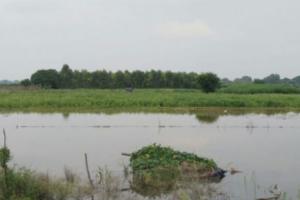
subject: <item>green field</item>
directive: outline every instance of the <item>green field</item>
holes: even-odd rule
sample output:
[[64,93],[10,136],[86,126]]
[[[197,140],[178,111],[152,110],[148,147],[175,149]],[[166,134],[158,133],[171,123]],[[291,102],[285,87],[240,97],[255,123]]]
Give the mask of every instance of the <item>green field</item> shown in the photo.
[[199,90],[193,90],[151,89],[135,90],[132,92],[127,92],[123,90],[107,90],[85,89],[79,90],[32,90],[0,91],[0,109],[3,111],[86,111],[100,111],[103,109],[140,109],[185,108],[215,107],[252,108],[300,108],[300,95],[294,94],[235,94],[213,93],[208,94],[200,92]]
[[278,93],[283,94],[300,94],[300,88],[298,87],[293,86],[289,84],[267,84],[243,83],[234,83],[226,86],[220,89],[219,92],[225,93],[244,94],[259,94],[257,93],[266,94]]

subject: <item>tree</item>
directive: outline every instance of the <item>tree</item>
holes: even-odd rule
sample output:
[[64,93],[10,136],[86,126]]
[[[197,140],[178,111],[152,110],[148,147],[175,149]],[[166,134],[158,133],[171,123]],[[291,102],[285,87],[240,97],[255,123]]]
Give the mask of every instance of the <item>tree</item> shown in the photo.
[[31,82],[35,85],[39,85],[44,88],[50,88],[55,89],[59,88],[59,74],[56,70],[50,69],[48,70],[39,70],[32,75],[31,78]]
[[164,83],[163,76],[162,77],[162,72],[160,71],[151,70],[151,71],[147,73],[147,86],[150,88],[159,88],[163,87]]
[[92,73],[91,73],[86,70],[80,70],[82,71],[75,70],[73,73],[73,87],[71,88],[91,88],[92,86]]
[[167,88],[173,88],[174,86],[174,73],[170,71],[166,71],[168,72],[165,72],[165,83]]
[[91,86],[95,88],[103,88],[101,89],[107,88],[111,88],[112,83],[112,79],[111,74],[106,71],[107,70],[103,70],[101,71],[96,71],[92,73],[92,75]]
[[221,84],[223,85],[227,85],[232,83],[232,81],[227,78],[223,78],[222,80],[221,78]]
[[21,81],[20,84],[25,87],[27,87],[31,85],[31,81],[29,79],[25,79]]
[[252,83],[252,78],[249,76],[243,76],[242,78],[238,78],[233,81],[236,83]]
[[267,83],[272,83],[270,84],[276,83],[280,83],[280,75],[276,74],[272,74],[268,76],[263,79],[264,82]]
[[64,64],[59,74],[60,82],[60,88],[72,88],[73,86],[73,72],[67,64]]
[[300,76],[297,76],[292,79],[292,83],[297,86],[300,86]]
[[282,78],[280,82],[286,84],[293,84],[293,81],[291,79],[287,78],[283,78],[283,80]]
[[184,88],[182,87],[183,83],[183,78],[182,73],[178,72],[176,73],[174,73],[173,76],[173,88]]
[[192,72],[190,73],[182,73],[183,75],[183,88],[197,88],[197,80],[198,74]]
[[144,88],[145,86],[145,73],[141,71],[137,70],[135,72],[134,70],[131,74],[131,77],[132,87],[137,88]]
[[254,79],[254,83],[257,84],[264,84],[265,83],[264,80],[260,79]]
[[215,92],[220,86],[220,80],[216,74],[212,73],[203,73],[198,76],[198,83],[200,87],[203,91],[207,93],[211,92]]
[[[59,72],[53,69],[45,70],[40,70],[34,73],[31,78],[31,84],[39,85],[44,88],[100,88],[104,89],[111,88],[125,88],[127,87],[142,88],[201,88],[207,92],[213,92],[220,85],[220,81],[217,76],[211,73],[208,73],[200,75],[196,73],[174,72],[168,71],[164,72],[159,70],[153,70],[144,72],[138,70],[131,72],[126,70],[114,72],[104,70],[100,70],[92,72],[85,70],[77,71],[79,70],[72,70],[66,63]],[[205,85],[203,85],[202,79],[210,82]],[[214,86],[212,80],[215,76],[215,79],[217,86]],[[28,81],[23,84],[29,84]],[[210,80],[206,80],[206,79],[210,78]]]
[[116,71],[118,72],[114,73],[113,77],[114,87],[117,88],[123,88],[127,87],[126,84],[126,78],[123,72],[121,71]]

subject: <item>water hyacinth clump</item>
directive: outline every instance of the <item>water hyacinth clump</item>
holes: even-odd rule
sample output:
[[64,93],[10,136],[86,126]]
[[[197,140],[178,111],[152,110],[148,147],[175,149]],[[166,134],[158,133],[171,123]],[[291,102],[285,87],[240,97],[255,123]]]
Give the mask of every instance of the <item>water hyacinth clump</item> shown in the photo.
[[165,147],[155,144],[154,144],[141,148],[141,149],[131,154],[130,161],[130,166],[132,169],[133,174],[131,184],[131,189],[142,196],[159,197],[163,195],[171,193],[177,189],[175,188],[180,188],[182,184],[190,183],[191,179],[197,180],[202,179],[202,180],[210,178],[211,174],[218,168],[216,163],[210,159],[200,157],[192,153],[189,153],[177,151],[169,147]]
[[217,169],[217,164],[213,160],[205,158],[200,157],[192,153],[182,152],[174,150],[169,147],[163,147],[160,145],[154,144],[145,147],[131,154],[130,161],[130,165],[133,171],[144,170],[154,169],[158,167],[167,167],[165,168],[172,167],[182,167],[183,164],[191,164],[200,167],[204,170],[212,170]]

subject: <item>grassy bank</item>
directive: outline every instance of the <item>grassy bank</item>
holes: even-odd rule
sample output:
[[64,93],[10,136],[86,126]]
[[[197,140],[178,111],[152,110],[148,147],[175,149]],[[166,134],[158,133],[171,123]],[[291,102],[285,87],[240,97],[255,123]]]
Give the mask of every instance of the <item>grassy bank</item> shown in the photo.
[[234,83],[226,86],[220,89],[219,92],[223,93],[242,94],[273,94],[271,93],[276,94],[274,93],[281,94],[300,94],[300,88],[298,87],[293,86],[289,84],[264,84],[246,83]]
[[146,90],[135,90],[131,93],[123,90],[94,90],[36,90],[4,91],[0,92],[0,109],[3,111],[40,111],[61,111],[65,110],[70,111],[92,111],[104,109],[117,108],[139,109],[146,108],[162,109],[163,108],[182,108],[217,107],[250,108],[300,108],[300,95],[294,94],[232,94],[216,93],[206,94],[196,90],[170,90],[164,89],[154,90],[150,89]]

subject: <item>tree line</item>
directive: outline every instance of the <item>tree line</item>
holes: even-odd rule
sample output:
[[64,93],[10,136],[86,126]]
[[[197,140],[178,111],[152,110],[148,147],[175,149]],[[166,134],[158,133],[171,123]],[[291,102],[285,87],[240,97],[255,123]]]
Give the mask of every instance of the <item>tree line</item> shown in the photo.
[[270,74],[270,75],[264,78],[260,79],[253,79],[252,77],[248,76],[244,76],[240,78],[237,78],[232,81],[226,78],[225,78],[220,81],[224,84],[239,83],[250,83],[265,84],[263,83],[270,84],[287,84],[296,86],[300,86],[300,76],[297,76],[291,79],[287,78],[280,78],[282,77],[278,74]]
[[201,89],[205,92],[214,92],[220,85],[220,79],[215,73],[202,73],[200,74],[192,72],[190,73],[165,71],[165,72],[158,70],[143,71],[137,70],[131,72],[126,70],[113,72],[104,70],[99,70],[92,72],[85,70],[73,70],[67,65],[63,65],[62,69],[58,71],[54,69],[43,70],[39,70],[32,74],[31,78],[21,81],[21,84],[25,86],[33,85],[37,85],[43,88],[58,89],[92,88],[106,89],[127,88],[176,88],[197,89]]
[[39,70],[32,74],[30,79],[26,79],[20,82],[24,86],[35,85],[43,88],[56,89],[96,88],[103,89],[132,88],[174,88],[197,89],[201,89],[205,92],[213,92],[223,85],[226,85],[234,83],[272,84],[276,84],[281,83],[296,86],[300,86],[300,76],[297,76],[291,79],[286,78],[282,78],[277,74],[273,74],[261,79],[255,79],[249,76],[245,76],[231,80],[225,78],[221,80],[215,73],[201,73],[189,72],[191,73],[182,72],[162,71],[158,70],[142,71],[138,70],[132,71],[124,70],[126,71],[117,71],[115,72],[103,70],[99,70],[91,72],[86,70],[73,70],[65,63],[59,72],[55,69]]

